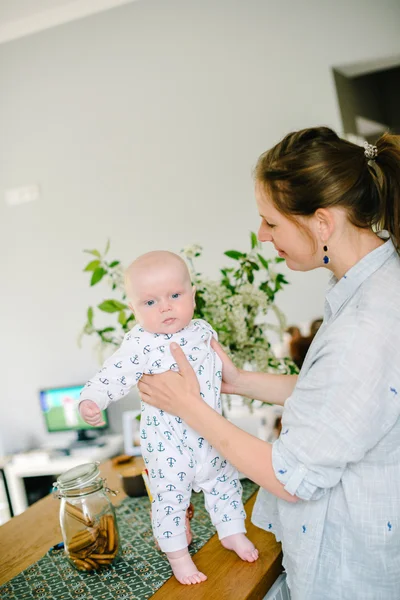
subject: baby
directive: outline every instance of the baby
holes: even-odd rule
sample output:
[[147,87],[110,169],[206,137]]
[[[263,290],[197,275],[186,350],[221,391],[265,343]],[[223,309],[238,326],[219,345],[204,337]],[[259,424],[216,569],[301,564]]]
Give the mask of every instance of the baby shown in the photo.
[[[82,392],[79,410],[84,420],[93,426],[102,424],[101,412],[108,404],[121,398],[137,383],[143,373],[154,374],[177,369],[168,345],[174,341],[181,346],[197,375],[202,399],[221,414],[221,361],[211,346],[211,339],[217,337],[211,326],[203,320],[192,320],[195,303],[195,291],[185,262],[178,255],[164,251],[154,251],[141,256],[132,263],[125,273],[126,292],[137,323],[125,337],[121,347],[106,361],[98,374],[88,382]],[[258,552],[245,534],[245,513],[241,498],[242,489],[236,469],[222,457],[201,437],[178,417],[141,402],[141,449],[149,474],[152,503],[152,523],[154,534],[162,551],[166,554],[176,579],[183,584],[201,583],[207,577],[197,569],[189,554],[185,522],[186,510],[189,505],[192,490],[204,492],[205,504],[223,546],[236,552],[241,559],[253,563],[258,557]]]

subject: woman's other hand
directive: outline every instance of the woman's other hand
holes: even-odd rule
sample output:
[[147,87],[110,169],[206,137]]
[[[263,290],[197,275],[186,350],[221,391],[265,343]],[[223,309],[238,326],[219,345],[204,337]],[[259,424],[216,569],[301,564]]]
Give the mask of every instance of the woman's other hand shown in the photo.
[[221,359],[222,363],[222,383],[221,392],[227,394],[240,394],[238,386],[241,372],[234,364],[227,354],[222,348],[220,344],[213,338],[211,342],[211,346]]
[[179,372],[171,371],[155,375],[143,375],[138,383],[138,387],[142,400],[147,403],[174,415],[184,418],[195,406],[196,401],[201,401],[199,384],[195,373],[181,348],[173,342],[170,347],[171,353],[179,368]]

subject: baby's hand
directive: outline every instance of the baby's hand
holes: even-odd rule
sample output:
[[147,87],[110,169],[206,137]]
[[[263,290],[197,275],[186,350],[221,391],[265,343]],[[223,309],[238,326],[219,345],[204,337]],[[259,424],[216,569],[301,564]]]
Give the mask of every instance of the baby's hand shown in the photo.
[[79,405],[79,411],[83,419],[89,424],[93,426],[98,426],[105,425],[102,415],[101,411],[95,402],[88,400],[83,400]]

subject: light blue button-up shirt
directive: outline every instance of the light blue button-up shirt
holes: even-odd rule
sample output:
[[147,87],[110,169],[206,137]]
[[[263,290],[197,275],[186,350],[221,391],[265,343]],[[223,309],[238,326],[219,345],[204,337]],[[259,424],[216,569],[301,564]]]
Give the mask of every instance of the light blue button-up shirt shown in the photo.
[[296,503],[289,503],[260,490],[252,517],[255,524],[273,533],[282,542],[284,558],[292,600],[400,600],[400,259],[390,239],[363,258],[339,280],[333,277],[325,302],[324,321],[310,348],[293,392],[284,405],[281,437],[273,444],[272,457],[275,474],[289,492],[301,499]]

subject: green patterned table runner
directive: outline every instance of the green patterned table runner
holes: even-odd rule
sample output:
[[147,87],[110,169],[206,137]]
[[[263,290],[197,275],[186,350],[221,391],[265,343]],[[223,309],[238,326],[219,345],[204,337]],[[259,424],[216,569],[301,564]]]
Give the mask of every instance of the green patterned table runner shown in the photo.
[[[126,498],[116,509],[118,523],[122,544],[122,554],[112,566],[90,574],[76,571],[65,558],[63,550],[49,551],[45,556],[7,583],[0,587],[0,600],[147,600],[169,579],[172,573],[168,562],[164,555],[156,550],[151,527],[148,497],[140,498]],[[193,555],[214,535],[215,530],[204,507],[203,493],[192,494],[192,502],[195,508],[195,514],[191,523],[194,539],[189,551]],[[242,480],[243,493],[244,504],[259,487],[248,480]]]

